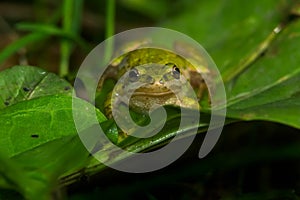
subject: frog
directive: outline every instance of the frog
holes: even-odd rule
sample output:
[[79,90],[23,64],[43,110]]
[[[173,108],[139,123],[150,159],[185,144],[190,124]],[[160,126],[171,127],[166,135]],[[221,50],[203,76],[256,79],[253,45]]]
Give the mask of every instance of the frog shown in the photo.
[[[166,49],[146,46],[131,49],[119,57],[113,59],[101,78],[98,85],[98,90],[102,89],[104,81],[109,78],[119,81],[115,86],[114,91],[112,91],[105,102],[104,110],[106,114],[110,119],[112,116],[112,106],[117,106],[122,103],[126,105],[135,112],[142,113],[147,113],[158,105],[162,106],[171,105],[193,109],[201,108],[198,101],[202,98],[204,92],[207,91],[207,77],[210,77],[210,72],[206,66],[205,60],[201,58],[188,53],[183,54],[185,58],[175,52]],[[175,48],[179,52],[185,52],[184,49],[193,52],[183,45],[174,44]],[[189,85],[193,88],[197,98],[196,102],[190,94]],[[140,87],[136,87],[137,83],[139,83]],[[195,62],[200,65],[195,66]],[[202,76],[205,75],[205,80]],[[198,72],[200,68],[201,73]],[[190,59],[196,59],[196,61]]]

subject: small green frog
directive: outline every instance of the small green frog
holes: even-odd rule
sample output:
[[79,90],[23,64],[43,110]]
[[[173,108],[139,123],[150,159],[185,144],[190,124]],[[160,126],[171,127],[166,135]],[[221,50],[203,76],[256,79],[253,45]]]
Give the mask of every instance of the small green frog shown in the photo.
[[[100,91],[103,86],[103,82],[108,78],[112,78],[119,82],[115,86],[114,91],[109,97],[105,104],[106,115],[110,116],[112,106],[118,106],[121,102],[126,104],[126,99],[130,99],[129,103],[129,107],[135,111],[141,113],[146,113],[157,105],[174,105],[189,108],[198,108],[198,101],[194,100],[190,93],[189,86],[192,86],[198,99],[201,99],[203,92],[207,89],[206,84],[202,76],[204,73],[208,78],[210,72],[206,66],[205,60],[200,57],[196,57],[192,55],[191,49],[176,44],[175,49],[184,52],[184,48],[191,53],[186,53],[188,59],[184,58],[173,52],[164,49],[149,47],[134,49],[113,60],[110,65],[106,70],[100,81],[98,87]],[[190,63],[191,59],[199,64],[197,69]],[[199,73],[199,69],[201,69],[201,73]],[[114,101],[113,105],[110,103]],[[110,101],[111,97],[113,101]]]

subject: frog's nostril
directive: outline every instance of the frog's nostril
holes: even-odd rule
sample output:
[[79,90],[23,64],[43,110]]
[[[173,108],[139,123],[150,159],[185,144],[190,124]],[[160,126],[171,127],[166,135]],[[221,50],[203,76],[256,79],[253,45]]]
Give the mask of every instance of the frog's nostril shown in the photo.
[[147,76],[146,81],[146,82],[150,84],[154,84],[155,83],[154,79],[150,76]]
[[169,81],[168,75],[166,73],[165,75],[164,73],[163,78],[162,80]]

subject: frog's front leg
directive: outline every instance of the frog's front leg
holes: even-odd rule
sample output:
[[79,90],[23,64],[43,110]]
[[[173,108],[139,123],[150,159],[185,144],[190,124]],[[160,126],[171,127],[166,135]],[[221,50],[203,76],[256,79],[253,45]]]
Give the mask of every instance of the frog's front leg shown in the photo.
[[[123,95],[125,95],[121,93],[116,94],[114,93],[116,92],[112,91],[107,95],[107,98],[104,104],[105,114],[108,118],[113,119],[117,122],[119,120],[116,118],[125,117],[127,117],[123,114],[129,112],[129,106],[123,101],[122,96]],[[126,138],[131,134],[130,133],[124,132],[119,126],[118,128],[119,138],[117,144]]]

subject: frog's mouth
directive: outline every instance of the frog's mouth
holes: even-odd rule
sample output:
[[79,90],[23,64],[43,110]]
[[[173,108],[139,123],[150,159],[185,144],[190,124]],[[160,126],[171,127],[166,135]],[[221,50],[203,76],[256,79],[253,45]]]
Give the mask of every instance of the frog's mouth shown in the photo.
[[164,96],[173,95],[175,94],[171,91],[159,92],[152,92],[148,91],[147,93],[147,91],[143,92],[139,92],[135,91],[132,96],[148,96],[159,97]]
[[132,96],[145,96],[160,97],[165,96],[174,95],[174,92],[168,88],[164,87],[165,88],[153,88],[145,87],[141,87],[134,91],[134,92]]
[[165,97],[174,95],[178,92],[180,91],[181,87],[179,86],[174,85],[170,86],[170,88],[166,86],[164,86],[157,84],[153,84],[155,85],[150,85],[143,86],[139,88],[138,88],[134,91],[132,96],[143,96],[160,97]]

